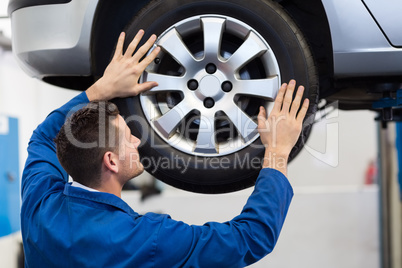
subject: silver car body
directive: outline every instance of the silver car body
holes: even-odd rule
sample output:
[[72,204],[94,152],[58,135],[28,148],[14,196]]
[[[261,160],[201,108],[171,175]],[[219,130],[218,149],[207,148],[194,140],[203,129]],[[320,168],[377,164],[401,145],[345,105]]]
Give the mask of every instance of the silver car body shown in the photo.
[[[28,7],[15,10],[11,15],[13,38],[13,50],[22,68],[33,77],[41,78],[54,75],[77,76],[91,75],[91,58],[90,43],[92,25],[96,10],[98,0],[74,0],[65,4],[48,5]],[[355,77],[373,75],[402,75],[402,36],[399,25],[402,25],[402,0],[388,0],[384,1],[372,0],[322,0],[329,23],[332,40],[334,66],[334,77]]]
[[71,2],[64,4],[37,6],[18,9],[11,14],[13,51],[16,56],[23,70],[33,77],[41,78],[51,75],[77,75],[84,76],[90,74],[90,64],[91,60],[90,43],[92,24],[98,2],[98,0],[72,0]]
[[402,25],[402,2],[398,0],[389,0],[385,1],[371,0],[323,0],[331,31],[334,62],[334,71],[335,77],[365,76],[370,75],[402,75],[402,33],[399,25]]

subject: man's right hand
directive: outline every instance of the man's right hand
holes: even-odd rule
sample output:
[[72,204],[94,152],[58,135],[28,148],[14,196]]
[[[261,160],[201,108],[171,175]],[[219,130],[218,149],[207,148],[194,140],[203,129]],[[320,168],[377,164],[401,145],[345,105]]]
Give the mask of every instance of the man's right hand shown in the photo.
[[294,100],[292,101],[296,84],[296,80],[291,80],[288,86],[286,83],[282,84],[275,101],[273,109],[268,118],[264,108],[260,106],[260,111],[258,117],[258,129],[262,142],[266,148],[264,157],[263,168],[267,167],[279,170],[286,176],[287,174],[287,163],[289,155],[293,147],[296,143],[302,130],[303,120],[307,112],[309,105],[309,100],[305,99],[299,112],[299,110],[304,90],[304,86],[299,86]]

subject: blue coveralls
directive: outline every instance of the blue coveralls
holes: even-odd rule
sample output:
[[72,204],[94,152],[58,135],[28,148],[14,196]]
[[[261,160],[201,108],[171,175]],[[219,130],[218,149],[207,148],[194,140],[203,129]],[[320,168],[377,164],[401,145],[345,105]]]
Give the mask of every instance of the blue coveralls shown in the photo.
[[22,199],[21,222],[23,242],[27,267],[146,267],[161,267],[165,268],[176,267],[243,267],[257,261],[272,251],[277,241],[293,195],[293,191],[286,177],[278,171],[268,168],[261,170],[254,189],[240,215],[225,223],[209,222],[201,226],[195,226],[171,219],[169,215],[162,215],[151,213],[140,215],[121,199],[114,195],[102,192],[91,192],[68,184],[68,175],[58,161],[53,140],[66,119],[67,115],[79,105],[88,103],[88,99],[84,91],[60,108],[52,112],[34,132],[29,143],[28,156],[22,178]]

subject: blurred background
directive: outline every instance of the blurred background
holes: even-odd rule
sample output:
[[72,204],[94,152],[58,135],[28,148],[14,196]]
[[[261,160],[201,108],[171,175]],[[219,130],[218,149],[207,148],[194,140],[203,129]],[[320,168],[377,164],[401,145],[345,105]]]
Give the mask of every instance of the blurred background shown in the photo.
[[[368,111],[358,111],[348,112],[336,110],[336,106],[330,114],[319,113],[311,135],[304,149],[289,166],[289,179],[294,189],[295,195],[279,240],[274,252],[252,267],[297,268],[309,267],[346,268],[380,268],[380,232],[378,172],[378,137],[379,127],[375,119],[376,113]],[[20,198],[19,191],[21,175],[27,155],[26,148],[33,130],[50,113],[80,92],[55,87],[29,77],[18,67],[11,50],[11,40],[12,36],[10,20],[7,16],[7,0],[0,0],[0,267],[21,267],[22,248],[21,243],[19,219]],[[128,188],[135,189],[124,191],[123,198],[135,210],[141,214],[150,211],[170,214],[172,218],[192,224],[202,224],[208,221],[228,221],[240,212],[252,189],[221,195],[204,195],[185,192],[154,181],[150,175],[144,174]],[[156,188],[156,191],[146,192],[148,188]]]

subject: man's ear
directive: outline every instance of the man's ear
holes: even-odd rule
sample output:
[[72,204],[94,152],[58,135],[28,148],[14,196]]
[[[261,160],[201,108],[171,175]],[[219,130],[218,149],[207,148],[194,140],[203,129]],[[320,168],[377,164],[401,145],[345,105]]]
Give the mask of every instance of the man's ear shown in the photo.
[[107,170],[108,170],[114,173],[118,173],[119,168],[118,164],[119,164],[118,160],[118,156],[114,153],[110,151],[108,151],[104,154],[103,159],[103,164]]

